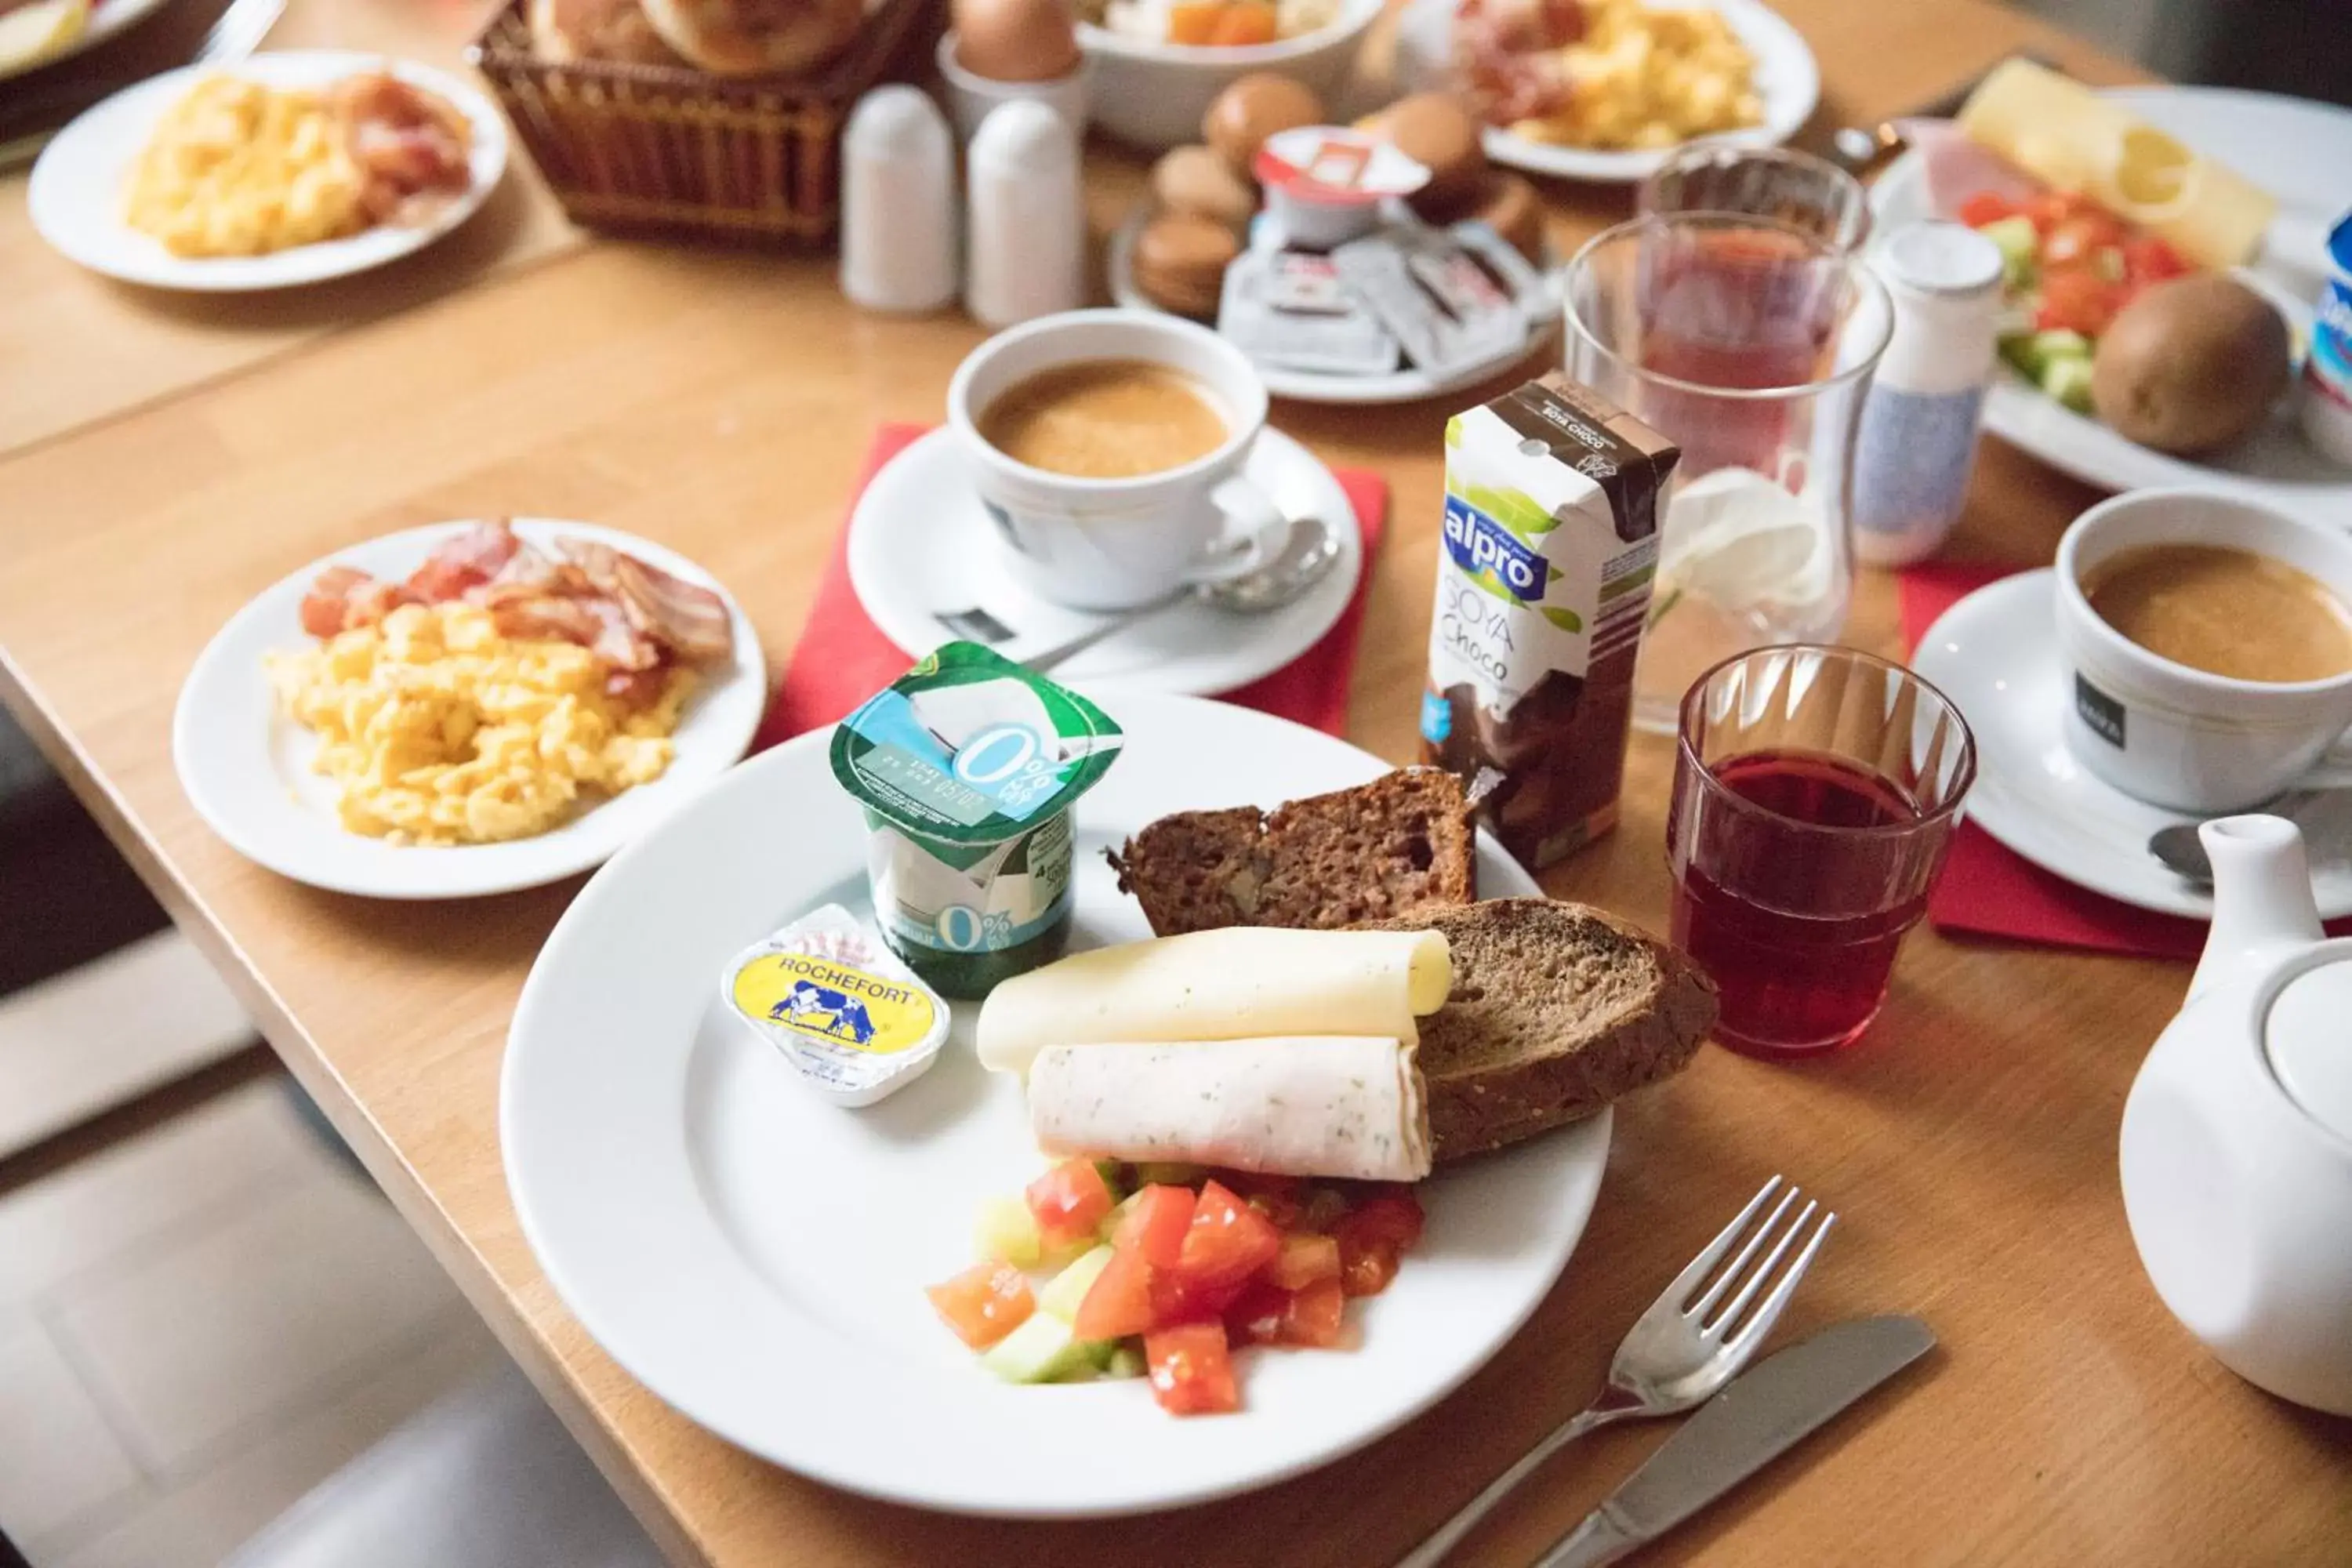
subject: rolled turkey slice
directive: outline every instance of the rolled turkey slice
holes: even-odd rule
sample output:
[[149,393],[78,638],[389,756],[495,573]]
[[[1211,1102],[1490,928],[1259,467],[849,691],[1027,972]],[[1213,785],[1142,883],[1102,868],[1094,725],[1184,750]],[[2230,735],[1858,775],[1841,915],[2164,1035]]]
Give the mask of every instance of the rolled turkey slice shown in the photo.
[[1444,1005],[1453,973],[1445,939],[1439,932],[1230,928],[1200,931],[1083,952],[1006,981],[991,992],[976,1022],[976,1045],[981,1062],[989,1069],[1025,1074],[1038,1053],[1050,1047],[1100,1042],[1213,1041],[1306,1034],[1386,1037],[1411,1047],[1419,1039],[1416,1019]]
[[1039,1053],[1029,1074],[1028,1093],[1033,1134],[1048,1153],[1202,1163],[1253,1173],[1411,1183],[1429,1175],[1433,1149],[1414,1048],[1392,1037],[1293,1036],[1199,1043],[1129,1043],[1053,1047]]

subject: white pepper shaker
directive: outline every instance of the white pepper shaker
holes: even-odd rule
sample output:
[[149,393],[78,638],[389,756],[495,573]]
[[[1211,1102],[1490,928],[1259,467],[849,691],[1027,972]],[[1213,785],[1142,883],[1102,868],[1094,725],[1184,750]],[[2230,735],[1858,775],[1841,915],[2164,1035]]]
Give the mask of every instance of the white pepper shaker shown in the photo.
[[1085,302],[1085,231],[1077,138],[1066,121],[1042,101],[1018,100],[1000,104],[986,115],[970,145],[967,161],[968,254],[964,300],[969,314],[993,329],[1077,307]]
[[926,94],[910,85],[877,87],[859,100],[843,132],[841,288],[852,303],[877,311],[918,312],[937,310],[955,299],[959,279],[954,140],[939,109]]

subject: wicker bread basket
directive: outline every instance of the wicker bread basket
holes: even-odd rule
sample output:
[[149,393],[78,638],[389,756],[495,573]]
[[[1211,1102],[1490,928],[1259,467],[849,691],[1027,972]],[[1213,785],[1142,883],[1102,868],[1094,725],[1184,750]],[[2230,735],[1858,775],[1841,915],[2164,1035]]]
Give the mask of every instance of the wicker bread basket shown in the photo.
[[544,60],[532,52],[522,0],[514,0],[496,15],[468,51],[468,60],[493,87],[520,139],[569,216],[583,226],[670,237],[714,238],[742,244],[807,247],[830,240],[838,217],[838,152],[841,129],[856,99],[883,79],[919,78],[944,25],[946,0],[878,0],[851,47],[814,76],[794,79],[720,78],[685,68]]

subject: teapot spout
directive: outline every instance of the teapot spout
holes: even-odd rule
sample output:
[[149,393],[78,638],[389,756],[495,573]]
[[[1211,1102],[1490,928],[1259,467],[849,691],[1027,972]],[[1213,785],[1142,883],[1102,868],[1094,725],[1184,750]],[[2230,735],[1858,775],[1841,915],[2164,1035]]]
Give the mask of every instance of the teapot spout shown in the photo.
[[2294,823],[2273,816],[2248,815],[2209,821],[2201,826],[2199,836],[2213,868],[2214,908],[2208,941],[2188,992],[2192,999],[2238,970],[2272,962],[2284,952],[2318,942],[2325,936],[2312,888],[2303,837]]

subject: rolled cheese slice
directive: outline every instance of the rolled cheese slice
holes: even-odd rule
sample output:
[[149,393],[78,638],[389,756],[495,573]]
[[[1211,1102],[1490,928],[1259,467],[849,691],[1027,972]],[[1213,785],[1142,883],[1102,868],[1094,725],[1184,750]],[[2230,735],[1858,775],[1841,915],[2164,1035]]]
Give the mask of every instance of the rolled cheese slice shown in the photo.
[[1431,1139],[1414,1048],[1391,1037],[1289,1037],[1197,1043],[1132,1043],[1053,1047],[1039,1054],[1029,1076],[1028,1092],[1033,1134],[1046,1152],[1141,1161],[1176,1161],[1285,1175],[1412,1182],[1431,1172]]
[[1004,982],[989,994],[976,1023],[976,1045],[982,1066],[1024,1074],[1038,1053],[1048,1047],[1094,1042],[1206,1041],[1302,1034],[1389,1037],[1411,1046],[1418,1042],[1416,1017],[1438,1010],[1451,987],[1452,971],[1446,940],[1441,933],[1230,928],[1196,932],[1082,952]]

